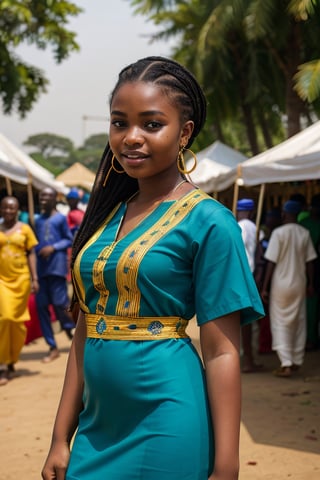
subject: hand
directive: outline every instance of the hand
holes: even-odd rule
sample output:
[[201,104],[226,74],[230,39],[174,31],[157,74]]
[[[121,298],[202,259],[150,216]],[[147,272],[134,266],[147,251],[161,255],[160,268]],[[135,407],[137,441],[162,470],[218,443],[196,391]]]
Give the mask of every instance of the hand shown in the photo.
[[42,247],[39,252],[39,256],[41,256],[43,258],[48,258],[55,250],[53,246],[52,245],[49,245]]
[[31,289],[32,293],[37,293],[39,290],[39,284],[37,279],[33,280],[32,279],[31,285]]
[[69,462],[70,454],[69,446],[64,443],[57,445],[53,445],[50,450],[44,466],[42,472],[42,476],[43,480],[65,480],[65,476],[67,468]]

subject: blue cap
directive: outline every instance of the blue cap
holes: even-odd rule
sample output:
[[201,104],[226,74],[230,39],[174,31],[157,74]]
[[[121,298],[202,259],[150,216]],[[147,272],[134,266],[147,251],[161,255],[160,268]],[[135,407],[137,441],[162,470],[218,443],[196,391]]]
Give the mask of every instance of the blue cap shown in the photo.
[[288,200],[284,205],[283,207],[283,211],[287,213],[296,214],[297,214],[301,211],[302,207],[300,202],[292,200]]
[[251,199],[242,199],[237,201],[237,211],[250,211],[254,210],[254,205],[255,207],[254,201]]
[[68,199],[80,199],[80,196],[78,190],[74,188],[72,188],[69,192],[66,197]]

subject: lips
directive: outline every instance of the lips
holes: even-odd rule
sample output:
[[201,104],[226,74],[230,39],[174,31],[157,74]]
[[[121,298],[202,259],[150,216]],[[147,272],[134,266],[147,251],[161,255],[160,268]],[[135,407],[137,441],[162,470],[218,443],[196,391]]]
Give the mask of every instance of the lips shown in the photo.
[[122,153],[122,157],[124,161],[125,161],[127,165],[136,165],[141,163],[149,156],[141,152],[136,151],[134,152],[126,152]]

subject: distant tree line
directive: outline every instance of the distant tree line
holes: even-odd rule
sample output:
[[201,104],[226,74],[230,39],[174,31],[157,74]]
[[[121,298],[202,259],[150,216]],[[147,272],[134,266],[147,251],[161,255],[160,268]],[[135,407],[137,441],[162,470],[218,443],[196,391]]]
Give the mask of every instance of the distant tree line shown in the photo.
[[43,133],[35,135],[29,136],[23,144],[32,148],[30,155],[37,162],[56,176],[65,170],[76,162],[83,164],[89,169],[95,172],[99,163],[108,138],[107,134],[103,133],[89,136],[80,147],[75,147],[74,143],[68,138],[49,133]]
[[[127,0],[136,13],[144,16],[158,27],[149,41],[170,40],[172,46],[171,57],[179,61],[193,72],[203,86],[208,102],[208,114],[206,126],[195,142],[194,150],[199,151],[217,139],[249,156],[255,155],[293,135],[317,119],[320,113],[320,0]],[[8,0],[0,2],[0,107],[5,114],[18,113],[22,119],[31,111],[41,94],[47,90],[49,82],[42,70],[25,62],[17,53],[17,47],[25,42],[42,49],[51,48],[54,59],[58,64],[80,49],[75,34],[67,28],[69,20],[83,12],[76,4],[69,1]],[[76,149],[70,140],[57,136],[46,143],[31,144],[37,148],[33,154],[37,160],[52,170],[60,171],[76,161],[82,162],[89,168],[95,169],[98,162],[98,142],[93,138],[93,145],[85,143]]]

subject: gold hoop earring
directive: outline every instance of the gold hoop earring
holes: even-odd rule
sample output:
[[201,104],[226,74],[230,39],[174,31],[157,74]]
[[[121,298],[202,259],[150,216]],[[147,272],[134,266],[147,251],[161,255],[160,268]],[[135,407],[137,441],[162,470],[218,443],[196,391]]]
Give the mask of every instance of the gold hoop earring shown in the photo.
[[114,165],[114,161],[115,159],[117,160],[114,154],[113,155],[111,161],[111,166],[116,173],[121,174],[125,172],[125,170],[117,170]]
[[108,171],[106,175],[103,183],[103,187],[105,187],[106,184],[110,175],[112,169],[113,170],[119,174],[125,173],[125,170],[117,170],[114,165],[114,159],[116,159],[115,155],[113,154],[111,161],[111,166]]
[[[195,153],[191,150],[184,147],[181,147],[179,151],[177,162],[177,167],[180,173],[187,175],[191,173],[196,169],[197,165],[197,158]],[[186,170],[186,166],[184,156],[184,151],[188,152],[192,155],[194,162],[193,166],[189,169],[191,170]]]

